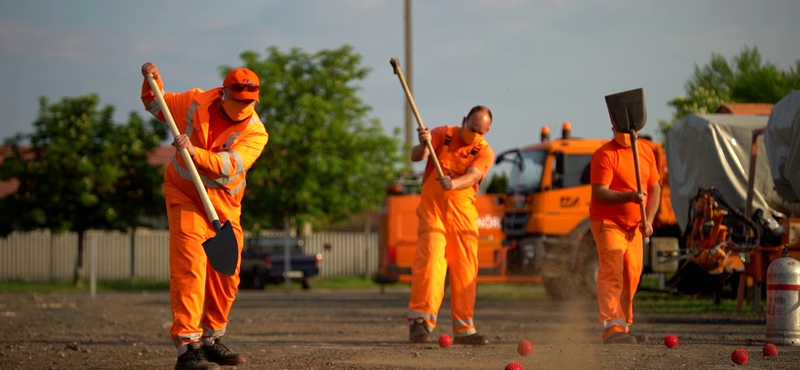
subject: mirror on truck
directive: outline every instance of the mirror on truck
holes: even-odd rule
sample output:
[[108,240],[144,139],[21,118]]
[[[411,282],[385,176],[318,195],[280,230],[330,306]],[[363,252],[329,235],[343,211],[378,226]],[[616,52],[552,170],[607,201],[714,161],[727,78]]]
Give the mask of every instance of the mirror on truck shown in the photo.
[[563,188],[564,186],[563,182],[566,171],[566,155],[562,152],[555,152],[554,155],[555,164],[554,169],[552,176],[552,187],[555,189]]

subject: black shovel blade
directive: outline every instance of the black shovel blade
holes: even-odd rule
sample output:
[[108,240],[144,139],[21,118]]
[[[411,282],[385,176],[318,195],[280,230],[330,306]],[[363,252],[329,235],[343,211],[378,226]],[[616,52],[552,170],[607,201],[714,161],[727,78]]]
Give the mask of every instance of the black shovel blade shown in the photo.
[[213,268],[221,274],[230,276],[234,274],[235,272],[239,257],[239,250],[237,241],[231,225],[230,221],[226,221],[221,227],[219,221],[213,221],[216,231],[215,236],[207,240],[202,244],[206,253],[208,259]]
[[641,130],[645,125],[647,117],[643,88],[640,88],[605,96],[605,99],[613,126],[617,132],[630,133]]

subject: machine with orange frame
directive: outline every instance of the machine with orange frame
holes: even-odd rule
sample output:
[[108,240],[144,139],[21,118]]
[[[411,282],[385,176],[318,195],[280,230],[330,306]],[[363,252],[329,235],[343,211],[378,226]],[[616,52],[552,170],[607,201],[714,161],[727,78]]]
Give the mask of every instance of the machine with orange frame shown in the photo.
[[[379,215],[379,255],[378,272],[374,280],[380,284],[387,284],[411,281],[411,268],[417,245],[417,237],[418,219],[416,211],[421,199],[419,192],[421,177],[415,174],[400,177],[396,184],[387,188],[387,195],[383,202]],[[509,247],[502,245],[503,237],[502,224],[503,208],[501,204],[502,194],[476,194],[476,205],[479,215],[478,221],[479,235],[478,262],[479,266],[478,283],[496,282],[535,283],[540,282],[540,276],[515,269],[519,264],[514,261],[514,257],[508,254]]]
[[[513,269],[540,275],[549,296],[556,299],[567,299],[596,295],[596,280],[598,264],[597,253],[590,230],[589,207],[591,198],[590,163],[593,153],[610,139],[587,139],[573,138],[570,122],[562,124],[562,137],[551,141],[549,128],[543,126],[540,143],[510,150],[498,155],[497,163],[509,162],[512,166],[504,204],[503,231],[505,235],[504,245],[517,265]],[[650,140],[641,140],[653,148],[662,177],[661,185],[663,189],[661,205],[654,222],[655,234],[645,246],[644,257],[645,271],[664,273],[674,271],[678,265],[673,262],[659,263],[657,257],[676,254],[679,249],[679,229],[670,203],[666,159],[662,146]]]

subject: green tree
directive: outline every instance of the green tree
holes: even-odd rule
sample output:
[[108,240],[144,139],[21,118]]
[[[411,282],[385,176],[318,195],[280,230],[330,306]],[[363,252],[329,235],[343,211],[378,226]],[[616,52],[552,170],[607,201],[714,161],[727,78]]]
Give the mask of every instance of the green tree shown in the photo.
[[712,113],[721,105],[728,103],[776,103],[792,90],[800,88],[800,60],[796,60],[794,68],[782,70],[768,60],[764,61],[756,45],[752,48],[745,46],[740,54],[734,57],[730,65],[721,54],[713,53],[710,62],[702,68],[695,64],[694,73],[685,85],[686,96],[678,96],[667,103],[675,109],[671,120],[659,120],[660,133],[665,136],[671,127],[690,114]]
[[[347,44],[336,49],[319,51],[312,54],[294,47],[287,54],[271,46],[263,60],[255,51],[245,51],[240,56],[245,66],[259,75],[261,81],[260,102],[256,108],[263,120],[270,137],[264,152],[248,173],[247,201],[243,206],[242,226],[252,231],[273,227],[283,227],[287,221],[297,225],[344,221],[354,214],[376,209],[384,194],[385,186],[393,181],[401,161],[399,131],[395,130],[393,136],[386,136],[378,118],[369,118],[371,107],[364,103],[357,94],[362,88],[360,84],[367,76],[371,69],[360,66],[361,56]],[[221,68],[223,75],[232,68],[225,66]]]
[[503,173],[497,174],[498,173],[493,174],[489,183],[486,189],[486,194],[496,194],[498,193],[505,194],[508,187],[509,178],[505,172],[501,172]]
[[119,126],[112,123],[113,107],[98,108],[99,98],[93,94],[72,98],[67,97],[50,106],[48,98],[40,97],[38,118],[33,124],[34,132],[30,134],[18,134],[6,140],[1,154],[4,159],[0,168],[0,180],[18,179],[19,186],[16,192],[0,199],[0,209],[16,211],[0,213],[0,236],[4,237],[14,230],[28,231],[38,229],[49,229],[54,232],[74,231],[78,233],[78,255],[75,267],[74,282],[79,285],[83,282],[83,256],[85,232],[91,229],[124,230],[141,225],[143,217],[163,214],[163,199],[160,192],[161,177],[158,168],[148,163],[146,154],[158,147],[166,135],[166,128],[152,120],[148,126],[136,113],[131,113],[127,126]]

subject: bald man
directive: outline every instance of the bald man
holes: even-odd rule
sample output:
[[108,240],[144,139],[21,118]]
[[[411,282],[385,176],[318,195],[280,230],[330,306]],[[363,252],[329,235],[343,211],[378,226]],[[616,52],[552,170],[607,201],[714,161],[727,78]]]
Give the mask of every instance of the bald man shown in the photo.
[[[492,122],[492,113],[487,107],[478,105],[472,108],[459,126],[441,126],[430,131],[423,128],[418,128],[419,144],[412,148],[411,159],[416,162],[429,158],[424,172],[421,195],[421,202],[417,210],[419,221],[417,248],[412,267],[412,291],[409,303],[407,320],[410,326],[409,340],[414,343],[426,343],[431,341],[430,334],[436,326],[438,314],[444,295],[446,274],[450,273],[451,304],[454,344],[484,345],[489,343],[488,339],[477,333],[473,320],[478,268],[477,252],[478,244],[477,210],[475,204],[478,187],[495,161],[494,151],[484,139]],[[439,176],[431,159],[426,142],[430,142],[439,160],[444,176]]]

